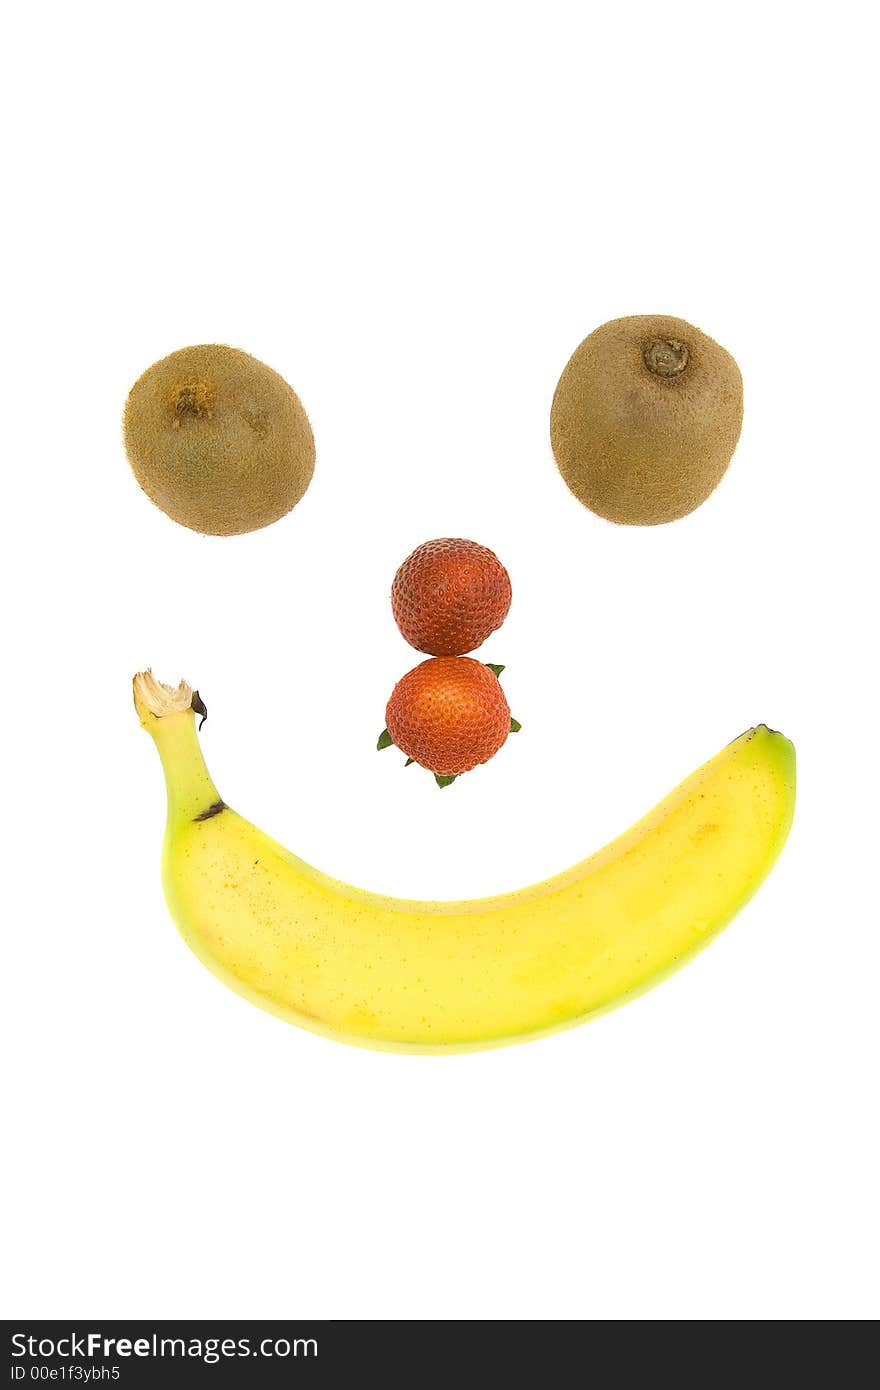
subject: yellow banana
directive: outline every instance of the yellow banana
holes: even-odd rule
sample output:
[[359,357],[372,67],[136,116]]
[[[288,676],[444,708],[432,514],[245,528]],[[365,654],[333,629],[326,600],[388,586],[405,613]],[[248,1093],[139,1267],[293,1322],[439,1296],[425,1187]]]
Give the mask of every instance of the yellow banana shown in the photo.
[[409,1052],[454,1052],[507,1044],[570,1027],[633,997],[682,965],[717,934],[753,894],[777,859],[793,819],[796,762],[791,742],[763,725],[748,731],[692,775],[634,827],[598,853],[556,877],[504,896],[457,902],[418,902],[378,896],[336,881],[304,863],[226,806],[211,779],[199,748],[190,686],[164,687],[147,671],[134,677],[135,704],[142,724],[155,740],[164,769],[169,801],[162,870],[167,901],[183,937],[204,964],[237,993],[291,1023],[353,1044]]

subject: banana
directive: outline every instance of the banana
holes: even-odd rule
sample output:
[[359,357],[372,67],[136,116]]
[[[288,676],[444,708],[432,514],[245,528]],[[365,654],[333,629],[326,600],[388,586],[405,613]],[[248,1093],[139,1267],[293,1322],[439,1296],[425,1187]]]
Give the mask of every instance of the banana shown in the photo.
[[345,1042],[389,1050],[430,1053],[466,1051],[525,1040],[572,1026],[630,999],[681,966],[716,935],[755,892],[780,853],[793,818],[796,758],[790,741],[763,725],[749,730],[698,770],[629,831],[590,858],[551,879],[503,896],[458,902],[419,902],[379,896],[336,881],[306,864],[225,805],[210,777],[199,746],[194,714],[202,702],[184,681],[175,689],[158,683],[147,670],[134,678],[135,704],[142,724],[156,743],[166,776],[168,811],[163,858],[164,889],[172,915],[190,948],[224,983],[257,1005],[290,1022]]

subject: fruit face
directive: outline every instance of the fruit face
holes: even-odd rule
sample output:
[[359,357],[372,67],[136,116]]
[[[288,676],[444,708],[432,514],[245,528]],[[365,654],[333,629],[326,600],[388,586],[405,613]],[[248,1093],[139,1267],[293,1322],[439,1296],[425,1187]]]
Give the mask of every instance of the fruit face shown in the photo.
[[551,442],[556,462],[569,488],[582,503],[601,516],[617,523],[639,525],[661,524],[688,514],[706,499],[723,476],[739,438],[743,412],[742,381],[736,362],[723,348],[684,320],[666,316],[635,316],[612,321],[595,330],[578,347],[563,372],[556,389],[551,412]]
[[511,727],[510,709],[497,676],[485,665],[468,657],[440,657],[422,663],[404,676],[395,687],[386,709],[386,724],[393,743],[417,763],[438,775],[453,776],[468,771],[490,759],[503,746]]
[[151,366],[131,388],[124,414],[125,448],[134,474],[149,498],[176,522],[207,535],[232,535],[259,529],[286,514],[301,499],[312,477],[315,455],[314,442],[308,419],[296,394],[276,372],[248,354],[224,345],[204,345],[181,349]]
[[455,656],[474,650],[504,622],[510,607],[512,593],[509,575],[494,553],[486,547],[465,539],[443,538],[422,543],[399,567],[392,586],[392,606],[396,622],[404,638],[418,650],[438,656]]

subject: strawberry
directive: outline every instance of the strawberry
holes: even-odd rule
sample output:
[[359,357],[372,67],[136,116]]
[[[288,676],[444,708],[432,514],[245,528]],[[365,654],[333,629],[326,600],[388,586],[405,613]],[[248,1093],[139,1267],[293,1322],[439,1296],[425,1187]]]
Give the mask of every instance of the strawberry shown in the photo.
[[504,622],[510,607],[512,594],[510,578],[505,568],[491,550],[470,540],[446,538],[428,541],[417,547],[398,569],[393,582],[391,597],[394,616],[402,635],[416,649],[437,656],[455,656],[474,650]]
[[511,730],[519,727],[511,718],[509,706],[495,671],[476,660],[466,657],[441,657],[425,661],[408,672],[395,686],[386,709],[387,729],[378,742],[380,748],[395,744],[413,761],[435,773],[440,784],[489,760],[501,748]]

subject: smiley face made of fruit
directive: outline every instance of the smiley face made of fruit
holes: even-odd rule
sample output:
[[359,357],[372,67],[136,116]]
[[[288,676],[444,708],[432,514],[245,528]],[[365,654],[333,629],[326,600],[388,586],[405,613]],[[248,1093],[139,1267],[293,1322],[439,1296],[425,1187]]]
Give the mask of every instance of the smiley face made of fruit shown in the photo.
[[[162,876],[169,908],[187,944],[223,983],[282,1020],[347,1043],[395,1051],[445,1053],[506,1045],[571,1027],[634,997],[685,963],[717,935],[756,891],[782,850],[793,817],[796,780],[794,746],[764,724],[751,728],[696,771],[619,838],[557,876],[509,893],[464,901],[404,900],[370,892],[331,878],[288,851],[228,805],[213,782],[200,748],[196,714],[204,721],[206,704],[187,682],[164,686],[147,669],[133,678],[134,706],[162,761],[168,793]],[[742,388],[737,364],[721,347],[682,320],[654,316],[616,320],[591,334],[568,361],[553,399],[550,434],[554,458],[570,491],[591,511],[619,525],[658,525],[684,517],[702,503],[721,479],[736,444],[742,415]],[[172,354],[138,379],[125,410],[126,448],[139,483],[161,509],[191,529],[222,537],[257,530],[289,512],[308,488],[315,456],[311,428],[297,396],[268,366],[230,348],[206,347]],[[441,539],[421,544],[399,568],[391,590],[393,614],[406,641],[428,657],[396,682],[378,748],[396,745],[444,786],[492,758],[517,728],[498,678],[503,669],[470,655],[504,622],[511,603],[511,580],[496,554],[471,540]],[[262,720],[266,701],[257,686],[250,717]]]

